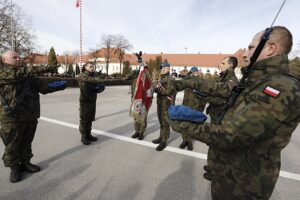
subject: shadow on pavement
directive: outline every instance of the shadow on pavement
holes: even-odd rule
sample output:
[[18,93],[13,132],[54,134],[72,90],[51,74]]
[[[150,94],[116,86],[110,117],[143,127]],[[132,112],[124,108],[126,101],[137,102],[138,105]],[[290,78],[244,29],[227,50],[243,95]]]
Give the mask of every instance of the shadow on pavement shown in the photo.
[[[6,195],[1,196],[1,200],[16,200],[23,199],[21,200],[32,199],[41,199],[43,198],[48,199],[52,199],[48,196],[47,198],[47,195],[49,195],[53,194],[53,191],[65,182],[69,181],[74,178],[76,177],[88,169],[91,165],[92,164],[86,164],[77,167],[73,169],[68,170],[66,173],[59,177],[49,181],[44,184],[31,185],[28,187],[20,190],[14,191]],[[37,178],[42,179],[49,175],[46,173]]]
[[128,109],[125,109],[112,113],[105,115],[98,116],[95,118],[95,122],[96,121],[99,119],[108,117],[121,114],[122,113],[128,112]]
[[201,199],[206,200],[211,199],[209,192],[208,193],[209,196],[205,195],[205,197],[201,196],[196,192],[200,190],[198,190],[197,185],[195,181],[201,181],[199,180],[195,180],[194,174],[195,168],[194,160],[190,159],[186,159],[181,162],[181,165],[179,169],[160,182],[156,190],[156,193],[153,199],[154,200],[184,200]]

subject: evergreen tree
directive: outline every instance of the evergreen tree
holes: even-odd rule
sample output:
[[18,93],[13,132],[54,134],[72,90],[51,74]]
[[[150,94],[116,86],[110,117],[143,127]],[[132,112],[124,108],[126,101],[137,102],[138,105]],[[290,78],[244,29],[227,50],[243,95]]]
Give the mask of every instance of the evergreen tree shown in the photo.
[[48,64],[51,65],[57,65],[57,60],[55,51],[53,47],[51,47],[48,55]]
[[294,59],[289,61],[289,68],[290,74],[298,78],[300,77],[300,59],[299,57],[295,57]]
[[130,71],[130,62],[128,61],[124,61],[123,64],[123,71],[122,75],[126,76]]
[[57,66],[57,67],[50,68],[52,69],[48,71],[51,73],[55,73],[57,74],[58,72],[57,60],[55,51],[53,47],[51,47],[48,55],[48,64],[52,66]]
[[74,76],[74,73],[73,64],[69,64],[67,74],[73,76]]
[[80,73],[80,69],[78,64],[76,64],[76,75],[79,75]]
[[160,70],[160,66],[162,62],[162,57],[161,56],[157,56],[155,60],[155,69]]

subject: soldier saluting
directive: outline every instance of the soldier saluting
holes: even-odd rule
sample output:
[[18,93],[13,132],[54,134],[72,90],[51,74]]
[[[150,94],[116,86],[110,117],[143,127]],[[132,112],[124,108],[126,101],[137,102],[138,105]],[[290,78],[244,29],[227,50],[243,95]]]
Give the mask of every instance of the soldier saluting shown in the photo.
[[0,71],[0,133],[2,139],[5,146],[5,150],[2,158],[4,162],[5,167],[10,167],[11,171],[10,176],[10,181],[14,183],[22,180],[21,171],[26,171],[32,173],[40,172],[40,167],[31,163],[30,161],[33,155],[32,152],[31,144],[34,138],[37,124],[37,120],[40,116],[39,93],[40,92],[44,94],[65,88],[66,84],[55,86],[44,83],[34,76],[35,72],[46,70],[48,67],[41,67],[41,69],[33,69],[36,67],[21,67],[21,61],[18,54],[12,51],[8,51],[2,55],[3,65]]
[[104,91],[105,87],[102,83],[103,83],[103,79],[98,78],[93,76],[95,75],[94,71],[95,72],[94,64],[91,62],[87,62],[83,65],[82,72],[79,76],[78,80],[80,91],[80,96],[79,100],[80,104],[80,124],[79,128],[81,135],[81,141],[84,145],[88,145],[92,142],[89,141],[97,141],[97,137],[95,137],[91,135],[92,123],[95,119],[97,93]]

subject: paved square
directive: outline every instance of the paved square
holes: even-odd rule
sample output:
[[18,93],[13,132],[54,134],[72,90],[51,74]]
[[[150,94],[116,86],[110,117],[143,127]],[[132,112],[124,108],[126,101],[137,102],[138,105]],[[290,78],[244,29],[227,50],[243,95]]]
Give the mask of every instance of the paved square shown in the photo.
[[[194,151],[181,150],[177,146],[182,142],[179,133],[171,132],[168,148],[161,152],[156,152],[151,141],[159,136],[159,125],[156,113],[156,99],[154,99],[148,118],[148,126],[145,139],[141,141],[131,139],[130,136],[134,131],[132,120],[128,115],[130,101],[129,86],[114,86],[107,87],[104,92],[98,95],[97,105],[96,120],[93,124],[93,133],[98,136],[98,141],[88,146],[83,146],[80,141],[80,135],[77,127],[79,123],[79,89],[75,88],[51,94],[45,96],[41,95],[41,117],[33,144],[33,150],[34,156],[32,162],[42,166],[42,171],[36,174],[24,174],[24,180],[15,184],[9,183],[9,169],[3,167],[3,163],[0,164],[0,200],[45,200],[91,199],[108,200],[194,200],[199,199],[210,200],[210,183],[202,178],[203,166],[206,162],[207,146],[197,141],[194,142]],[[282,171],[271,199],[276,200],[286,199],[293,200],[299,199],[300,177],[300,130],[299,125],[292,137],[290,144],[282,152]],[[181,103],[183,94],[179,93],[177,99],[177,103]],[[0,148],[0,153],[2,156],[4,147],[1,141]]]

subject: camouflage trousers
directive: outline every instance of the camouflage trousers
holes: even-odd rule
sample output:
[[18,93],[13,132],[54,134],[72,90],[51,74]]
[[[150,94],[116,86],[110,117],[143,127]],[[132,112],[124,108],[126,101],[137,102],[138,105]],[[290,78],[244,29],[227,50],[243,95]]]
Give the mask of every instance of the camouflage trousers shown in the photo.
[[190,136],[189,137],[188,133],[181,133],[183,141],[187,142],[189,142],[187,143],[192,142],[192,140]]
[[92,121],[88,121],[80,120],[80,124],[79,128],[81,135],[85,135],[86,136],[90,134],[91,133],[92,125]]
[[[267,158],[254,155],[254,157],[248,156],[243,152],[246,150],[238,150],[239,158],[234,157],[235,151],[221,152],[215,147],[209,147],[208,154],[208,164],[211,168],[212,179],[211,182],[211,190],[212,200],[268,200],[271,196],[275,186],[280,170],[280,162],[274,162],[270,160],[266,162],[264,158],[268,160]],[[228,154],[233,156],[224,157],[224,155],[228,155]],[[228,161],[228,157],[232,159]]]
[[1,137],[5,146],[3,157],[2,157],[5,167],[11,167],[22,163],[26,163],[29,162],[32,157],[33,157],[31,145],[34,138],[35,133],[38,121],[37,120],[33,120],[33,121],[18,123],[13,122],[11,123],[4,123],[6,122],[1,123],[0,132]]
[[165,108],[158,105],[157,108],[157,112],[160,125],[160,137],[162,140],[162,142],[166,142],[170,134],[170,127],[166,120],[167,115],[168,117],[168,111],[167,113],[168,108]]
[[143,134],[145,131],[147,127],[147,116],[145,120],[143,123],[141,123],[136,120],[134,120],[134,127],[136,132]]

